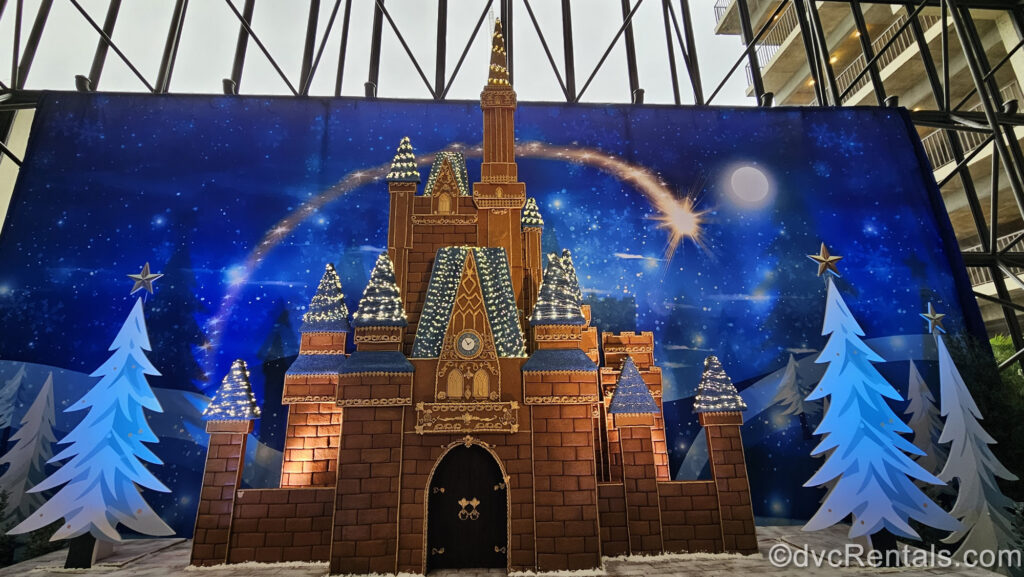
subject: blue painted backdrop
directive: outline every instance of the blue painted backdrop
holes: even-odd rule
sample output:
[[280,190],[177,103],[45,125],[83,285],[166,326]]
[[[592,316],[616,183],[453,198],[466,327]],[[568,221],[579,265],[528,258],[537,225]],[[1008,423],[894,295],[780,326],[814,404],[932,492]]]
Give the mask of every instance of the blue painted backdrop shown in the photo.
[[[477,103],[374,102],[335,100],[61,94],[45,95],[0,242],[0,377],[9,380],[24,364],[28,373],[14,413],[17,422],[50,370],[54,370],[58,409],[76,400],[95,380],[86,376],[107,358],[107,347],[133,304],[128,277],[146,262],[164,275],[145,304],[154,363],[164,376],[151,378],[166,409],[152,420],[163,441],[153,449],[166,463],[151,470],[174,490],[171,495],[146,495],[180,533],[191,533],[205,441],[198,413],[235,358],[247,360],[265,415],[251,444],[245,482],[258,487],[277,483],[284,415],[279,403],[281,376],[297,350],[297,328],[326,262],[336,263],[353,311],[376,256],[385,244],[388,196],[380,175],[402,136],[410,136],[418,155],[458,147],[468,155],[470,178],[478,178],[481,115]],[[950,333],[983,332],[947,219],[905,112],[888,109],[718,109],[522,104],[516,114],[520,175],[545,216],[544,249],[570,248],[600,329],[654,331],[657,361],[663,368],[673,474],[686,479],[706,474],[706,449],[690,406],[705,355],[716,353],[750,405],[744,430],[757,516],[806,520],[817,507],[821,491],[799,488],[820,463],[810,457],[814,418],[783,414],[775,396],[791,354],[801,383],[814,383],[823,368],[812,363],[825,339],[820,334],[825,288],[808,256],[823,241],[842,258],[840,287],[872,346],[887,360],[882,372],[905,392],[908,359],[929,360],[920,313],[929,300],[945,313]],[[657,218],[672,208],[665,195],[692,198],[700,215],[700,245],[687,239],[671,254],[672,232]],[[80,414],[58,414],[58,431],[69,431]]]

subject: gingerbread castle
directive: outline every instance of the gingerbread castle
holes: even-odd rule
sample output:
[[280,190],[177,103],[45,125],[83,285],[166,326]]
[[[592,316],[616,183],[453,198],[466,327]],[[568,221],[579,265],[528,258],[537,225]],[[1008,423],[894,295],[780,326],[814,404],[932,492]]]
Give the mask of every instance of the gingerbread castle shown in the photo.
[[[408,138],[402,140],[387,178],[389,209],[387,252],[380,256],[351,322],[335,271],[329,264],[303,322],[300,354],[286,375],[283,400],[289,407],[281,485],[279,489],[241,489],[246,440],[258,412],[252,404],[226,411],[220,394],[208,410],[210,441],[190,562],[197,565],[262,561],[329,561],[331,574],[424,573],[435,568],[484,567],[543,571],[599,567],[603,556],[673,552],[758,552],[740,429],[742,404],[732,385],[703,389],[696,408],[708,439],[712,480],[670,481],[662,404],[662,375],[654,360],[653,333],[598,333],[582,297],[570,253],[542,255],[543,218],[516,171],[513,122],[517,96],[509,83],[500,21],[495,24],[488,82],[482,93],[483,153],[480,180],[470,185],[464,157],[455,151],[437,154],[421,195],[420,176]],[[352,334],[356,351],[346,354],[348,334]]]

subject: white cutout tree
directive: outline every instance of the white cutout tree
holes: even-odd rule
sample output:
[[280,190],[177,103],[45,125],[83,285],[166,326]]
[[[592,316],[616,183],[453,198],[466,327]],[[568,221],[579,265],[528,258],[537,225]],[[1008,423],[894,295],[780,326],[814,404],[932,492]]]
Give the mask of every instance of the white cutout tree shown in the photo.
[[957,481],[957,497],[950,514],[960,520],[962,527],[943,539],[943,543],[960,543],[954,554],[954,559],[963,559],[964,552],[971,550],[1015,550],[1024,548],[1024,544],[1014,530],[1013,510],[1016,504],[1001,492],[996,477],[1015,482],[1018,478],[1001,464],[988,446],[997,443],[981,426],[982,415],[953,361],[939,332],[941,326],[932,323],[939,361],[941,414],[946,420],[938,443],[945,444],[950,443],[948,458],[938,477],[947,482]]
[[13,416],[18,403],[18,394],[21,388],[26,372],[25,365],[21,364],[18,370],[13,377],[5,381],[3,386],[0,390],[0,427],[3,431],[0,435],[0,451],[5,451],[7,447],[8,441],[14,421]]
[[25,493],[30,489],[40,483],[46,476],[46,464],[53,455],[52,445],[56,440],[52,429],[55,423],[53,389],[53,373],[50,372],[44,384],[21,421],[21,427],[12,438],[15,442],[14,446],[0,458],[0,465],[9,464],[8,468],[0,477],[0,490],[6,491],[8,495],[7,509],[0,514],[0,518],[20,521],[44,503],[44,497],[38,493]]
[[907,395],[908,405],[904,413],[909,417],[907,423],[913,432],[913,444],[924,453],[915,460],[929,473],[937,474],[946,460],[946,451],[938,443],[939,435],[942,428],[942,421],[939,416],[939,410],[927,383],[919,372],[915,363],[911,360],[908,382],[908,391]]
[[121,524],[144,535],[165,536],[174,534],[143,498],[138,486],[164,492],[170,492],[142,463],[163,464],[144,443],[157,443],[158,439],[149,427],[144,410],[163,412],[146,379],[146,375],[160,375],[144,354],[151,348],[145,324],[141,297],[135,304],[109,349],[114,354],[90,376],[101,377],[98,383],[64,412],[89,410],[81,421],[59,444],[68,445],[49,462],[69,461],[29,492],[36,492],[60,488],[45,504],[9,532],[15,534],[31,532],[62,518],[64,522],[50,540],[70,539],[89,534],[95,539],[116,542],[122,540],[115,526]]

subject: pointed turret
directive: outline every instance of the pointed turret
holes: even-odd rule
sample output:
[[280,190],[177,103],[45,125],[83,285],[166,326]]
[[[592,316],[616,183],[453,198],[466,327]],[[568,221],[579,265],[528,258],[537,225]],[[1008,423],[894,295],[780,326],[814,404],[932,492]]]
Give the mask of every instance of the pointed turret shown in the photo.
[[627,356],[615,388],[608,410],[609,414],[659,414],[660,410],[650,390],[644,381],[631,357]]
[[694,413],[703,413],[742,412],[748,407],[741,397],[716,356],[712,355],[705,359],[703,375],[698,387],[698,391],[694,401]]
[[562,265],[565,270],[569,285],[570,290],[577,306],[582,306],[583,302],[582,294],[576,270],[569,249],[563,249],[561,257]]
[[548,265],[545,271],[538,298],[530,318],[530,326],[547,325],[584,325],[585,321],[571,287],[570,282],[562,263],[562,258],[552,252],[548,257]]
[[[295,378],[316,375],[336,375],[345,361],[345,354],[347,335],[351,330],[348,319],[348,311],[345,301],[341,283],[333,264],[328,263],[307,311],[303,316],[303,322],[300,328],[301,338],[299,354],[286,373],[284,396],[284,403],[296,402],[309,394],[303,389],[296,393],[291,385],[296,384]],[[305,380],[300,378],[298,384],[304,388]]]
[[347,360],[341,371],[342,381],[339,391],[339,402],[347,396],[344,378],[348,376],[369,373],[413,373],[413,367],[401,351],[403,330],[408,324],[399,289],[396,283],[394,267],[391,260],[386,253],[381,253],[377,260],[356,312],[353,316],[356,350]]
[[252,392],[247,367],[245,361],[237,358],[233,363],[229,372],[224,378],[212,401],[204,411],[203,416],[205,420],[228,421],[246,421],[256,419],[262,415]]
[[325,271],[320,281],[316,292],[310,302],[308,310],[303,316],[303,323],[300,328],[300,332],[349,332],[348,311],[344,299],[343,289],[338,275],[332,262],[325,265]]
[[505,41],[503,36],[500,18],[495,20],[494,31],[492,37],[492,43],[491,56],[488,79],[488,86],[501,86],[510,87],[505,46]]
[[353,326],[358,327],[404,327],[408,325],[400,293],[395,281],[395,274],[393,265],[386,253],[381,253],[371,273],[369,282],[358,305],[358,309],[353,316]]
[[521,222],[521,226],[524,230],[532,228],[544,229],[544,222],[534,197],[527,198],[522,211]]
[[396,153],[392,161],[390,170],[386,177],[386,182],[409,182],[420,183],[420,174],[416,166],[415,158],[409,137],[402,138]]

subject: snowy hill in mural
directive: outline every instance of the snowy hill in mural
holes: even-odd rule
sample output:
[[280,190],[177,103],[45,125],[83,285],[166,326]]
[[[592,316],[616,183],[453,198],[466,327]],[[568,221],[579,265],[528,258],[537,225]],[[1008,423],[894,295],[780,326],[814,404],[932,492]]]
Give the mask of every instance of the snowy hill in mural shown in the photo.
[[[819,460],[805,458],[816,444],[813,433],[821,418],[821,401],[803,401],[805,414],[795,414],[787,392],[793,386],[809,387],[821,379],[826,367],[814,362],[818,351],[805,350],[794,354],[792,364],[787,362],[772,373],[735,383],[747,405],[742,429],[748,466],[755,476],[769,476],[777,481],[769,485],[754,483],[751,488],[755,514],[762,519],[807,519],[816,509],[821,490],[801,486],[822,464]],[[677,480],[706,479],[710,477],[706,439],[692,411],[693,396],[665,401],[667,436],[677,442],[669,446],[673,478]],[[879,371],[903,393],[907,391],[910,360],[926,375],[938,369],[934,340],[928,335],[899,335],[865,340],[867,344],[889,361],[879,366]],[[893,406],[902,414],[905,402]]]
[[[146,492],[147,500],[164,520],[181,536],[189,536],[194,528],[195,510],[202,469],[194,465],[205,458],[207,440],[201,415],[210,400],[207,396],[183,390],[153,388],[164,412],[150,414],[149,423],[160,442],[152,450],[166,462],[160,466],[160,479],[171,489],[170,493]],[[81,417],[79,413],[65,413],[68,404],[93,387],[98,379],[83,373],[44,365],[0,360],[0,383],[5,383],[23,371],[20,388],[12,404],[12,422],[16,427],[52,371],[56,422],[53,430],[57,438],[62,438],[72,429]],[[243,485],[256,488],[276,486],[280,475],[281,447],[266,444],[254,434],[247,445],[247,463]]]

